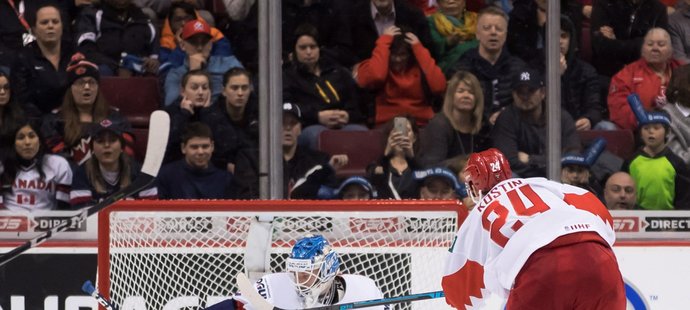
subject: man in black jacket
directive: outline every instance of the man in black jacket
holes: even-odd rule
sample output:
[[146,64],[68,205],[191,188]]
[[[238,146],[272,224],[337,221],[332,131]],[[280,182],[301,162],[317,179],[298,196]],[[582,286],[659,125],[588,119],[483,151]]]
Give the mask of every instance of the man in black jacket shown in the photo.
[[[539,71],[532,69],[526,69],[518,74],[514,80],[512,90],[513,104],[505,108],[498,118],[491,134],[494,147],[499,149],[508,159],[513,172],[522,178],[546,176],[546,105],[545,98],[546,92],[543,79]],[[572,153],[580,151],[580,142],[575,130],[573,119],[566,111],[561,112],[561,147],[563,153]]]

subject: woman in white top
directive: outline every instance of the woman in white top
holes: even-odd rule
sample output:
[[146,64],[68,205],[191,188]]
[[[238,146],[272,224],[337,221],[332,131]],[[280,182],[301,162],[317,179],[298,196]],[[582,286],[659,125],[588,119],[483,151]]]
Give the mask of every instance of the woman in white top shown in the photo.
[[20,122],[14,133],[14,147],[7,145],[3,146],[3,151],[6,155],[3,165],[4,170],[2,176],[2,200],[0,206],[15,211],[26,211],[64,209],[69,206],[69,194],[72,181],[72,172],[66,159],[62,157],[45,153],[44,141],[40,131],[40,124],[35,120],[27,120]]

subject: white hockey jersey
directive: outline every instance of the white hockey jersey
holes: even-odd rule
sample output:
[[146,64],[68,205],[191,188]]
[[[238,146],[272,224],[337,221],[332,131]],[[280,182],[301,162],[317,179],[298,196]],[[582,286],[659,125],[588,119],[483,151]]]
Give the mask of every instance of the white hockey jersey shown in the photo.
[[[258,293],[271,304],[277,307],[285,309],[302,309],[303,307],[300,297],[295,289],[290,273],[276,273],[265,275],[254,284]],[[373,280],[367,277],[358,275],[338,275],[345,281],[345,296],[336,304],[344,304],[358,301],[362,301],[383,298],[383,295]],[[362,309],[381,310],[385,310],[390,309],[386,306],[376,306]],[[245,305],[245,309],[252,309],[250,305]],[[318,307],[324,305],[314,305]]]
[[56,208],[58,200],[69,203],[69,196],[72,179],[72,172],[67,160],[60,156],[46,154],[43,158],[43,171],[46,178],[41,178],[35,164],[25,168],[22,168],[18,171],[10,191],[4,193],[0,205],[12,211],[21,211],[50,210]]
[[589,231],[598,233],[610,246],[615,242],[615,236],[612,226],[612,217],[606,208],[593,193],[580,188],[551,181],[543,178],[530,178],[526,179],[509,179],[498,184],[482,197],[481,201],[471,212],[460,228],[453,243],[446,267],[446,275],[441,282],[448,302],[460,310],[468,306],[479,307],[489,291],[506,298],[519,271],[532,253],[561,236],[572,233]]

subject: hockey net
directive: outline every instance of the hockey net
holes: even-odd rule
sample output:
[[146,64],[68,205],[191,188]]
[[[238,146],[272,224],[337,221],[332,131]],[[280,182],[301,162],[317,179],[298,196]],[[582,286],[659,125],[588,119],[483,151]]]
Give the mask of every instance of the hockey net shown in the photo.
[[[342,273],[365,275],[374,279],[386,297],[390,297],[439,290],[447,253],[459,224],[468,215],[464,207],[450,201],[381,201],[377,202],[325,201],[174,201],[136,202],[126,201],[109,208],[99,213],[99,290],[122,309],[201,309],[228,298],[236,291],[235,280],[236,273],[245,272],[255,279],[265,273],[284,271],[284,262],[294,242],[308,233],[320,234],[327,238],[341,256],[343,263]],[[448,309],[443,298],[396,305],[391,309]]]

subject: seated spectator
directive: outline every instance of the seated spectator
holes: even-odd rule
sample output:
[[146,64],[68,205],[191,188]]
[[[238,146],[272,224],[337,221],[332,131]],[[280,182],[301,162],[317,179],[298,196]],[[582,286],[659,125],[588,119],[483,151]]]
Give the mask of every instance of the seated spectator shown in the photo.
[[[284,198],[297,199],[316,199],[319,189],[323,186],[334,187],[335,179],[335,171],[347,164],[347,155],[334,155],[329,158],[327,154],[298,145],[297,140],[302,128],[302,114],[298,106],[286,102],[283,106],[283,137],[282,141],[283,153],[283,192]],[[248,148],[240,151],[237,157],[235,171],[235,180],[237,184],[240,198],[250,199],[259,197],[259,177],[258,148]]]
[[425,170],[415,171],[415,178],[419,183],[419,199],[429,200],[430,199],[441,199],[445,200],[460,199],[465,196],[467,196],[465,187],[458,182],[456,175],[446,168],[435,167],[437,168],[430,168]]
[[225,72],[234,67],[243,67],[234,56],[217,56],[211,55],[212,43],[212,38],[211,29],[205,22],[198,20],[193,20],[186,23],[182,28],[180,47],[186,54],[184,65],[170,69],[165,79],[164,89],[165,93],[165,98],[164,105],[169,106],[177,99],[180,93],[179,86],[180,88],[182,78],[188,71],[201,69],[207,71],[211,77],[212,95],[213,101],[222,91],[222,78]]
[[24,113],[15,96],[13,97],[10,82],[9,75],[0,69],[0,141],[2,145],[9,145],[14,139],[14,130],[16,129],[17,123],[24,117]]
[[608,130],[613,130],[617,127],[610,121],[603,119],[603,113],[606,109],[605,103],[602,101],[600,80],[597,72],[590,64],[584,61],[577,55],[578,43],[576,35],[577,33],[575,26],[567,17],[561,16],[561,27],[560,45],[561,59],[561,97],[562,107],[572,116],[575,121],[576,130],[580,131],[593,129]]
[[645,109],[649,111],[662,108],[666,102],[665,92],[672,75],[672,70],[681,64],[672,58],[672,48],[669,34],[663,29],[655,28],[650,30],[644,38],[644,42],[641,53],[642,57],[638,60],[626,66],[612,78],[608,98],[608,103],[611,121],[615,123],[620,129],[635,129],[635,117],[628,104],[627,97],[632,93],[638,93]]
[[134,73],[131,67],[121,66],[121,62],[124,58],[123,53],[141,60],[141,73],[157,74],[159,66],[158,56],[159,50],[159,38],[154,26],[145,13],[130,0],[102,0],[100,6],[85,6],[75,20],[75,25],[78,50],[82,52],[95,62],[103,72],[104,77],[114,75],[129,76]]
[[343,181],[338,188],[333,189],[323,186],[319,192],[319,198],[324,199],[358,200],[364,200],[377,199],[378,197],[376,189],[373,186],[366,178],[358,176],[353,176]]
[[29,15],[32,33],[36,39],[23,48],[18,54],[12,70],[14,92],[29,115],[39,116],[49,113],[60,106],[61,101],[67,89],[67,74],[66,69],[73,51],[71,41],[63,39],[63,24],[59,8],[53,4],[45,4],[40,6],[34,15]]
[[[161,32],[160,45],[159,60],[162,66],[170,66],[167,68],[173,68],[183,65],[186,58],[185,52],[180,48],[179,43],[181,31],[185,23],[194,20],[201,20],[194,6],[188,3],[180,1],[172,4],[167,17],[164,22]],[[211,40],[212,44],[210,55],[215,56],[232,56],[232,50],[229,40],[215,27],[211,27],[210,30],[212,38]]]
[[[382,128],[384,140],[381,142],[385,145],[384,152],[379,160],[367,167],[367,176],[378,190],[380,199],[394,199],[398,200],[418,197],[418,188],[417,183],[414,179],[414,171],[420,167],[417,163],[415,155],[419,148],[418,138],[419,130],[414,121],[411,117],[404,117],[398,116],[387,122]],[[403,125],[395,125],[399,123]]]
[[210,127],[203,123],[195,122],[188,125],[181,139],[180,149],[184,155],[184,159],[164,165],[159,173],[158,182],[159,195],[161,199],[223,199],[234,198],[232,178],[232,174],[228,171],[219,169],[210,163],[214,148],[214,139]]
[[604,200],[606,205],[609,210],[625,210],[640,209],[636,202],[637,201],[637,197],[635,181],[633,179],[628,173],[620,171],[613,174],[606,181],[604,189]]
[[684,6],[676,11],[668,17],[669,21],[669,35],[670,33],[673,49],[673,55],[676,60],[683,64],[687,64],[690,63],[690,0],[678,1],[684,4]]
[[600,154],[604,151],[606,144],[606,140],[602,138],[599,138],[589,146],[582,155],[573,153],[564,155],[561,160],[561,182],[567,184],[579,187],[587,190],[598,196],[600,196],[602,192],[601,185],[591,171]]
[[433,116],[433,106],[434,96],[438,96],[445,90],[446,82],[444,75],[427,50],[420,42],[416,35],[411,32],[404,32],[396,26],[390,26],[378,39],[372,57],[361,62],[358,66],[355,73],[357,83],[360,87],[376,91],[375,108],[375,125],[382,125],[396,115],[401,114],[408,114],[415,117],[419,125],[426,124]]
[[[78,53],[73,55],[67,69],[67,84],[70,90],[65,93],[61,107],[44,117],[43,132],[46,138],[46,142],[50,152],[60,154],[79,166],[91,157],[90,138],[87,127],[92,123],[98,123],[107,118],[113,121],[126,122],[116,109],[111,107],[99,90],[99,81],[100,77],[98,66],[84,58],[82,54]],[[127,154],[133,157],[134,153],[132,148],[133,136],[125,132],[124,137],[126,142],[124,146]]]
[[670,131],[667,136],[667,146],[672,152],[681,158],[686,165],[690,164],[690,65],[685,65],[674,69],[666,94],[668,103],[663,108],[669,115],[671,122]]
[[326,57],[321,57],[318,33],[312,25],[305,24],[297,28],[294,37],[291,63],[283,72],[283,100],[298,105],[303,113],[304,127],[299,139],[301,144],[308,146],[312,149],[317,149],[319,135],[323,131],[329,129],[354,130],[368,130],[364,125],[356,124],[363,121],[358,110],[359,106],[356,94],[356,85],[349,70]]
[[617,73],[626,65],[640,59],[640,50],[643,44],[643,38],[651,28],[668,28],[668,18],[665,5],[656,0],[623,1],[619,0],[598,0],[593,2],[591,17],[591,36],[593,52],[592,62],[600,75],[610,77]]
[[629,162],[626,169],[635,181],[638,194],[638,203],[642,209],[655,210],[690,209],[690,173],[686,164],[666,146],[666,139],[671,124],[668,115],[664,112],[652,112],[638,119],[639,127],[639,134],[643,144]]
[[[534,177],[545,177],[547,161],[546,154],[546,109],[544,81],[539,71],[532,69],[528,69],[516,75],[513,85],[513,104],[509,106],[500,114],[492,131],[491,135],[494,147],[500,150],[508,159],[513,173],[523,178]],[[576,133],[574,123],[571,117],[566,111],[561,111],[561,152],[565,154],[580,151],[579,137]]]
[[421,164],[426,167],[446,165],[445,161],[458,155],[467,155],[487,149],[491,146],[488,126],[483,126],[483,93],[479,82],[474,75],[466,71],[457,71],[449,81],[442,109],[431,121],[426,127],[421,136],[419,159]]
[[428,17],[434,53],[438,62],[438,66],[445,72],[449,71],[456,63],[459,58],[469,49],[477,47],[478,42],[475,36],[477,20],[477,13],[465,9],[465,0],[438,0],[438,6],[439,10]]
[[36,119],[26,120],[18,121],[18,125],[13,132],[14,140],[14,145],[1,145],[2,153],[8,157],[3,158],[2,166],[4,170],[1,177],[2,189],[2,201],[0,201],[0,207],[15,211],[31,212],[41,210],[66,209],[69,205],[69,194],[72,183],[72,173],[69,163],[63,158],[56,155],[46,154],[45,142],[40,132],[40,123]]
[[[348,29],[349,29],[348,36],[347,48],[351,50],[350,54],[350,59],[345,61],[344,65],[351,66],[372,57],[378,41],[381,36],[385,34],[387,29],[395,25],[399,26],[404,25],[410,28],[409,32],[414,33],[418,38],[418,42],[427,49],[431,49],[433,45],[431,39],[428,21],[422,12],[417,8],[410,5],[407,0],[364,0],[362,1],[353,1],[349,12],[352,15],[347,17]],[[351,1],[339,1],[344,3]]]
[[480,80],[484,101],[484,118],[492,127],[503,109],[511,103],[511,84],[513,79],[526,65],[522,60],[510,54],[504,46],[506,38],[508,18],[503,11],[493,6],[489,6],[481,11],[478,17],[476,34],[479,44],[477,48],[468,51],[462,55],[454,69],[446,74],[451,76],[455,71],[464,70],[472,73]]
[[[258,147],[259,134],[258,109],[257,97],[253,95],[253,88],[250,74],[246,69],[235,67],[226,72],[223,77],[223,89],[222,93],[209,109],[203,109],[200,117],[201,121],[210,126],[214,137],[224,137],[214,141],[214,153],[219,165],[227,167],[227,171],[234,172],[235,155],[239,149],[250,147]],[[231,138],[237,136],[238,138]]]
[[[107,118],[89,127],[90,147],[93,151],[93,155],[82,165],[75,169],[70,198],[71,208],[78,209],[95,204],[118,191],[130,185],[138,176],[142,166],[124,152],[125,140],[124,135],[130,126],[121,120]],[[157,188],[152,185],[135,194],[138,199],[156,199],[158,195]]]

